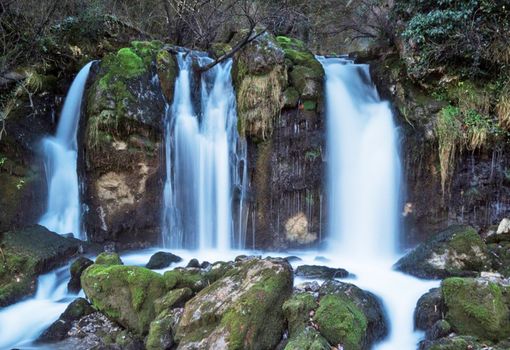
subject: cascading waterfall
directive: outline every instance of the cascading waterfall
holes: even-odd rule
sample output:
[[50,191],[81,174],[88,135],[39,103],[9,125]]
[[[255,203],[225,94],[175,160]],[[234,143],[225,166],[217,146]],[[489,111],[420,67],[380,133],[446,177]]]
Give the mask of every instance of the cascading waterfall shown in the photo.
[[[173,248],[210,249],[229,250],[236,242],[243,242],[244,238],[234,239],[234,231],[240,238],[245,230],[238,230],[242,224],[235,224],[233,218],[237,217],[236,222],[242,222],[244,213],[243,205],[246,159],[246,149],[238,136],[235,97],[231,79],[232,60],[221,63],[201,75],[198,88],[195,84],[195,75],[192,69],[194,61],[200,66],[211,62],[210,58],[191,52],[181,52],[177,57],[180,71],[176,82],[173,106],[167,108],[165,138],[166,164],[166,180],[164,188],[163,229],[163,246]],[[194,104],[193,91],[200,91],[200,104]],[[233,207],[239,208],[240,214],[233,215]]]
[[338,263],[357,276],[356,285],[371,291],[382,299],[390,324],[389,338],[377,345],[375,349],[415,349],[421,333],[414,332],[413,312],[417,299],[429,289],[436,286],[436,282],[421,281],[392,270],[393,263],[398,260],[400,164],[398,150],[398,136],[389,104],[380,100],[378,93],[371,80],[368,65],[360,65],[343,58],[319,58],[326,72],[325,89],[326,93],[328,172],[329,214],[330,220],[328,229],[330,238],[329,247],[332,256],[338,257]]
[[65,100],[58,126],[56,135],[44,138],[42,142],[42,147],[44,155],[44,161],[48,187],[48,193],[47,210],[38,223],[52,231],[62,234],[73,233],[75,237],[84,239],[81,224],[81,209],[79,195],[79,187],[77,171],[77,132],[80,118],[82,98],[92,62],[82,68],[72,83]]

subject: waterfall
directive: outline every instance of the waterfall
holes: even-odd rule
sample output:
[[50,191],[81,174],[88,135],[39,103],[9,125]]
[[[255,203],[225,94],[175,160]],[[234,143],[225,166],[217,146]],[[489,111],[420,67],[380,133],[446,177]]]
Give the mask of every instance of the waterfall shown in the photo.
[[48,200],[46,213],[40,219],[39,223],[52,231],[62,234],[73,233],[76,238],[84,239],[81,224],[81,211],[77,170],[77,132],[81,111],[81,105],[86,83],[92,62],[82,68],[74,80],[67,94],[55,136],[46,137],[42,141],[42,147],[48,190]]
[[[176,81],[173,105],[166,108],[165,139],[166,181],[164,187],[164,195],[162,235],[163,246],[173,248],[210,249],[229,250],[236,242],[243,242],[244,238],[234,239],[234,233],[243,234],[238,227],[243,225],[234,223],[234,216],[238,223],[243,219],[243,215],[233,215],[233,208],[240,208],[243,214],[243,189],[239,195],[234,196],[238,186],[243,186],[246,170],[238,169],[246,167],[246,148],[238,136],[235,96],[231,80],[232,60],[221,63],[201,75],[199,80],[193,70],[193,64],[203,65],[213,61],[206,56],[191,52],[182,52],[177,55],[179,74]],[[198,93],[199,103],[195,103],[194,92]]]
[[336,256],[339,263],[357,276],[355,284],[376,294],[382,299],[390,324],[390,336],[383,342],[377,345],[375,349],[414,349],[421,335],[418,331],[414,333],[413,312],[417,299],[429,289],[437,286],[437,282],[422,281],[392,270],[393,263],[398,260],[400,172],[400,163],[398,149],[398,135],[389,104],[381,100],[371,79],[368,65],[355,64],[349,60],[341,58],[319,58],[326,72],[327,156],[328,200],[329,224],[328,229],[329,243],[328,247],[332,256]]

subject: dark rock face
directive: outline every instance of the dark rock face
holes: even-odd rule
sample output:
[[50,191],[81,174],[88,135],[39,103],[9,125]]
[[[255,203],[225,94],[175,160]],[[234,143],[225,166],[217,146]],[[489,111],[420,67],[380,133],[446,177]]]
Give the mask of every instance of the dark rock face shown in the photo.
[[56,342],[65,339],[68,335],[69,330],[71,330],[73,321],[77,321],[81,318],[95,312],[91,305],[83,298],[77,298],[68,306],[62,315],[60,315],[59,319],[52,324],[43,333],[38,339],[37,341],[43,343]]
[[442,300],[441,290],[438,288],[434,288],[436,289],[431,289],[428,293],[424,294],[418,301],[414,313],[414,320],[416,328],[422,330],[426,330],[432,327],[435,323],[443,318],[444,314],[444,306]]
[[161,42],[133,42],[131,47],[124,48],[107,56],[93,72],[90,78],[91,84],[87,94],[86,113],[87,118],[80,129],[84,150],[81,155],[82,163],[81,170],[82,176],[86,181],[86,189],[83,201],[89,206],[85,220],[87,232],[90,240],[95,242],[116,241],[120,247],[138,247],[158,243],[160,229],[160,211],[162,191],[161,181],[164,164],[163,153],[161,149],[162,131],[165,108],[165,96],[167,102],[171,103],[176,70],[174,58]]
[[[250,184],[250,197],[248,221],[247,227],[255,230],[254,234],[247,234],[246,246],[271,249],[316,245],[321,241],[324,211],[323,190],[323,172],[324,126],[322,106],[322,84],[324,72],[320,64],[302,42],[290,38],[265,36],[239,53],[234,60],[233,78],[235,83],[238,104],[239,132],[246,137],[248,146],[248,161]],[[262,69],[259,65],[256,71],[252,71],[250,62],[253,52],[265,56],[257,62],[268,64]],[[257,89],[257,84],[270,85],[273,89]],[[255,47],[267,48],[262,50]]]
[[472,276],[485,269],[489,264],[490,260],[487,253],[487,247],[478,234],[474,229],[468,226],[452,226],[433,237],[424,243],[420,245],[398,261],[395,266],[398,270],[423,278],[443,278],[451,276]]
[[160,269],[165,268],[169,266],[173,263],[183,261],[181,260],[183,259],[178,256],[168,252],[157,252],[153,255],[152,255],[149,261],[146,265],[146,268],[153,269]]
[[69,258],[78,253],[82,245],[81,241],[71,238],[65,238],[38,225],[34,225],[18,231],[11,231],[0,234],[0,246],[2,249],[2,261],[0,264],[0,306],[6,306],[17,301],[22,298],[35,292],[36,277],[40,274],[45,273],[65,263]]
[[71,277],[68,283],[68,291],[74,293],[78,293],[81,289],[81,282],[80,280],[82,272],[89,266],[93,264],[93,261],[89,259],[84,257],[80,257],[71,264],[70,271]]
[[295,271],[296,276],[304,277],[314,279],[314,278],[323,279],[344,278],[348,276],[349,274],[347,270],[340,268],[331,268],[326,266],[312,265],[302,265],[297,267]]

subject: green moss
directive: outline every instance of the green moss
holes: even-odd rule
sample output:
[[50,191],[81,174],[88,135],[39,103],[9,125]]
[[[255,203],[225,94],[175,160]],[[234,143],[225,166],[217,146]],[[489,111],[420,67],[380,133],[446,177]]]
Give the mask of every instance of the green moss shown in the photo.
[[442,283],[442,294],[448,311],[446,315],[446,320],[451,324],[453,329],[458,333],[462,335],[472,335],[480,337],[481,339],[496,340],[505,339],[510,332],[510,313],[503,297],[503,292],[500,286],[491,282],[479,282],[470,278],[454,278],[445,279]]
[[96,261],[95,259],[95,264],[108,265],[108,266],[113,265],[123,265],[122,261],[117,253],[107,252],[103,252],[97,256]]
[[283,94],[284,98],[284,107],[287,108],[294,108],[297,106],[299,99],[299,93],[294,87],[290,87],[285,90]]
[[174,56],[170,54],[168,50],[162,49],[157,52],[156,58],[156,64],[159,78],[163,93],[167,101],[167,103],[171,103],[173,99],[175,81],[178,74],[178,68]]
[[180,268],[175,269],[170,271],[165,272],[163,276],[167,290],[173,289],[188,288],[195,292],[202,290],[209,282],[204,272],[200,270]]
[[367,330],[367,320],[364,314],[355,304],[348,300],[337,295],[326,295],[320,301],[319,307],[314,317],[314,321],[318,324],[321,334],[332,344],[342,344],[345,350],[361,350],[364,335]]
[[288,323],[289,328],[289,332],[290,338],[298,334],[305,329],[308,323],[310,317],[309,313],[317,307],[317,303],[314,298],[312,294],[308,293],[296,293],[289,299],[284,303],[282,308],[285,316]]
[[179,289],[175,289],[170,291],[162,297],[155,301],[155,310],[157,314],[159,314],[164,311],[178,306],[190,299],[193,294],[192,290],[189,288],[183,288]]
[[303,102],[303,106],[304,110],[311,111],[317,110],[316,109],[317,105],[316,102],[307,100]]
[[82,275],[81,280],[83,288],[87,296],[96,308],[124,326],[134,331],[139,334],[144,334],[148,331],[150,322],[154,319],[156,315],[154,307],[154,301],[158,298],[162,296],[165,291],[163,279],[160,275],[148,269],[134,266],[112,265],[102,265],[94,264],[85,270]]
[[302,331],[296,336],[291,338],[283,350],[330,350],[331,347],[326,339],[318,332],[314,328],[308,327]]

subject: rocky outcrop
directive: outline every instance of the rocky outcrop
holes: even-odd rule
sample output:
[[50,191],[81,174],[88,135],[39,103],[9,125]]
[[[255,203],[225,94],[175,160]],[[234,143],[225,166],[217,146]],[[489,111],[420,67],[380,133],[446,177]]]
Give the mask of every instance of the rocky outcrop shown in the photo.
[[83,163],[82,176],[86,181],[86,189],[83,201],[88,205],[85,221],[89,239],[96,242],[115,241],[121,246],[137,246],[157,243],[160,230],[160,214],[162,169],[164,161],[161,149],[162,131],[165,108],[165,101],[171,103],[176,72],[176,63],[173,56],[161,42],[132,42],[131,47],[122,48],[118,52],[107,55],[95,69],[91,77],[91,84],[87,96],[86,119],[82,126],[83,133],[82,138],[85,148],[82,155]]
[[0,306],[6,306],[15,302],[26,296],[30,295],[35,292],[37,276],[47,272],[65,263],[74,255],[78,253],[82,245],[81,241],[71,238],[66,238],[54,233],[39,225],[35,225],[18,231],[11,231],[0,234]]
[[238,53],[234,59],[233,77],[236,89],[240,135],[244,135],[247,139],[250,186],[250,212],[247,226],[255,229],[255,235],[247,235],[247,245],[272,249],[282,249],[288,247],[316,245],[321,241],[324,210],[322,186],[323,178],[323,138],[322,85],[324,72],[320,64],[301,41],[284,37],[274,37],[267,34],[260,37]]
[[487,247],[478,234],[474,229],[468,226],[453,226],[439,233],[427,241],[419,245],[413,250],[398,261],[395,265],[396,269],[423,278],[443,278],[451,276],[473,276],[489,267],[490,260],[488,254]]
[[187,302],[176,332],[176,339],[179,343],[178,349],[193,349],[212,348],[235,349],[261,349],[274,348],[280,340],[284,330],[282,304],[292,291],[292,273],[290,265],[285,260],[273,259],[249,259],[238,262],[225,276],[201,291],[194,298]]

